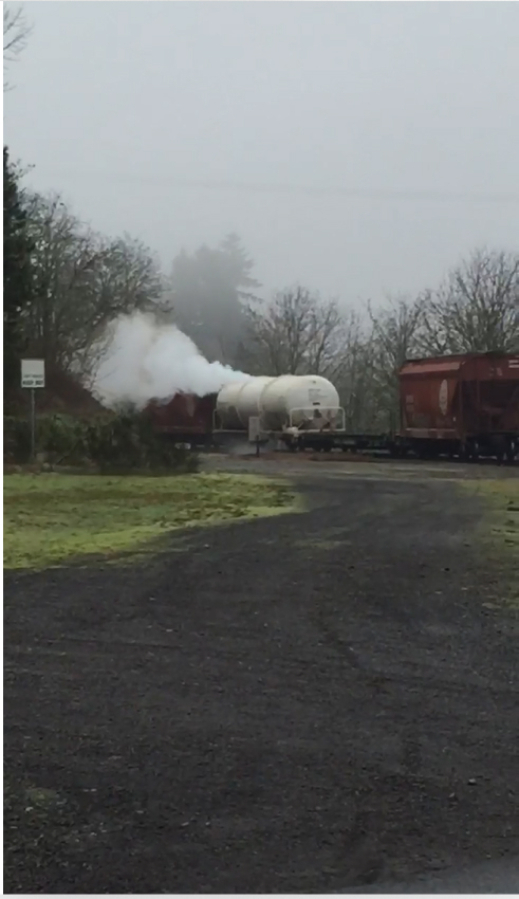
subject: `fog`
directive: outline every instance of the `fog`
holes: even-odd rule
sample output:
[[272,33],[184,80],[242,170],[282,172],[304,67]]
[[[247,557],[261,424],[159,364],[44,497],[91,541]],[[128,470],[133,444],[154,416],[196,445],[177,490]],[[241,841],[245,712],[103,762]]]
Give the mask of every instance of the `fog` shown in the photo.
[[153,316],[137,313],[130,316],[122,316],[111,325],[99,364],[94,377],[93,393],[108,407],[127,401],[141,409],[150,399],[167,400],[178,392],[187,392],[202,396],[218,391],[229,382],[247,380],[248,376],[218,362],[209,362],[200,352],[192,340],[173,325],[158,323]]
[[369,298],[379,302],[386,292],[415,292],[440,280],[446,269],[475,246],[514,247],[519,231],[519,196],[517,88],[519,81],[519,5],[512,3],[378,3],[40,2],[24,4],[34,28],[24,52],[9,72],[14,88],[5,95],[5,142],[30,170],[26,181],[39,190],[59,189],[80,217],[106,233],[130,232],[158,252],[166,272],[183,246],[190,253],[204,242],[213,247],[229,232],[237,232],[253,262],[262,295],[296,282],[353,305]]

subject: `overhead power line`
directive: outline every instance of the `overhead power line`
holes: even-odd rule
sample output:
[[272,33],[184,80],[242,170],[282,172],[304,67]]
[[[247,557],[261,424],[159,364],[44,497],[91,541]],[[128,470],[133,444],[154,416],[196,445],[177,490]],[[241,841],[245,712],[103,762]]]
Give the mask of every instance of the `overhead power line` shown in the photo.
[[121,172],[65,170],[51,172],[47,170],[47,174],[57,178],[85,178],[125,183],[131,182],[152,185],[168,184],[172,187],[243,193],[313,196],[318,197],[342,197],[346,199],[421,202],[459,202],[499,204],[519,204],[519,193],[513,191],[509,193],[489,193],[462,191],[444,191],[433,189],[406,189],[356,188],[343,186],[307,185],[284,183],[262,183],[201,179],[186,179],[164,176],[151,176]]

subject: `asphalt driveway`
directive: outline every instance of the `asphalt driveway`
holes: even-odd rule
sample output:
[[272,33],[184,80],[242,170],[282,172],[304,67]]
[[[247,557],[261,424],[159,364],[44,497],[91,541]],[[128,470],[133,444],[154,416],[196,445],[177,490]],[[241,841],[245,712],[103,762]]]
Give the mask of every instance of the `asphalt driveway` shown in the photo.
[[328,477],[313,474],[300,479],[310,512],[184,534],[171,540],[171,550],[148,564],[125,568],[71,569],[5,576],[5,892],[264,892],[331,892],[403,881],[483,859],[511,858],[519,853],[519,684],[516,627],[507,613],[484,605],[497,576],[484,565],[473,531],[481,513],[476,501],[441,479]]

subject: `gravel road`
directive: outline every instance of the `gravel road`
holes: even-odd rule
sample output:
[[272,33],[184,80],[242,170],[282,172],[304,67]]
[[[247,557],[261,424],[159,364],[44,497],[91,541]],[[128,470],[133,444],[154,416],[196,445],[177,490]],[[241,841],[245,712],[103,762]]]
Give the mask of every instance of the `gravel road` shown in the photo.
[[5,650],[6,892],[91,893],[158,892],[335,892],[404,883],[483,860],[509,860],[519,855],[519,683],[516,623],[504,609],[484,605],[495,589],[496,573],[485,566],[474,532],[482,507],[447,478],[403,468],[386,477],[361,470],[332,472],[301,463],[290,471],[308,502],[309,512],[187,533],[172,538],[170,551],[139,567],[69,569],[5,576]]

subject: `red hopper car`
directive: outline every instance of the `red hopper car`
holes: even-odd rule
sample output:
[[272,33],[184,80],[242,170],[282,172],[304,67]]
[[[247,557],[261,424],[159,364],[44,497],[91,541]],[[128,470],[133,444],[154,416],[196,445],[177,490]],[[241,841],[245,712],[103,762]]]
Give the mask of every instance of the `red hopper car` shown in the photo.
[[153,422],[156,431],[179,443],[187,443],[193,446],[207,446],[212,443],[213,421],[213,416],[216,403],[216,394],[211,394],[201,397],[186,393],[177,393],[169,402],[162,402],[154,400],[148,404],[147,411]]
[[519,355],[488,353],[446,356],[405,362],[399,373],[401,429],[399,439],[422,455],[438,455],[446,452],[472,458],[485,455],[514,459],[519,449]]

